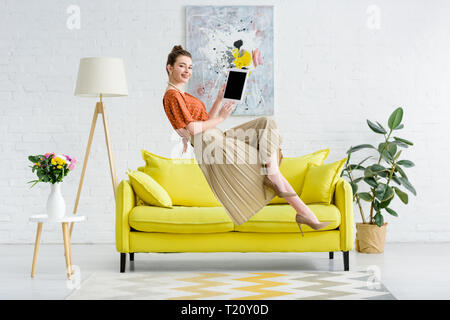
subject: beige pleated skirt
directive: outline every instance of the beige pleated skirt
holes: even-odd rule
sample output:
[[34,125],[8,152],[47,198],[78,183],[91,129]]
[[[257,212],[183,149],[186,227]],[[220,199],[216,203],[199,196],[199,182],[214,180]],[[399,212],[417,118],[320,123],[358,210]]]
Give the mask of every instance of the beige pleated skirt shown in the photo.
[[280,164],[282,159],[281,146],[282,139],[275,121],[271,117],[263,116],[224,131],[218,128],[212,128],[191,136],[190,142],[194,149],[195,157],[207,181],[216,197],[236,225],[240,225],[244,223],[272,200],[276,194],[271,188],[267,188],[265,195],[263,181],[264,177],[267,173],[266,165],[269,161],[269,157],[276,152]]

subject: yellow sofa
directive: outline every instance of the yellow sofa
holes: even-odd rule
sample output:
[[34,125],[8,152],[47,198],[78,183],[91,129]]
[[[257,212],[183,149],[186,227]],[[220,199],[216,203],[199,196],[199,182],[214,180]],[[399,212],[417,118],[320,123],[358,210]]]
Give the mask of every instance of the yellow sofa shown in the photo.
[[[316,231],[303,224],[304,237],[302,237],[295,219],[296,211],[284,199],[276,197],[266,206],[242,225],[235,225],[213,194],[195,159],[171,159],[162,157],[143,150],[143,155],[146,165],[137,169],[148,174],[162,186],[172,198],[172,208],[145,204],[136,194],[129,180],[122,180],[118,186],[116,194],[116,248],[120,255],[120,272],[125,272],[126,254],[130,253],[130,261],[134,261],[134,253],[181,252],[329,252],[329,258],[333,260],[333,252],[343,251],[344,270],[349,271],[349,251],[353,249],[354,241],[354,225],[352,191],[350,184],[338,175],[332,187],[332,195],[330,203],[306,203],[321,221],[331,221],[329,225],[323,229]],[[320,166],[328,155],[329,149],[324,149],[311,154],[299,157],[284,157],[280,167],[282,173],[300,196],[304,190],[306,173],[311,166]]]

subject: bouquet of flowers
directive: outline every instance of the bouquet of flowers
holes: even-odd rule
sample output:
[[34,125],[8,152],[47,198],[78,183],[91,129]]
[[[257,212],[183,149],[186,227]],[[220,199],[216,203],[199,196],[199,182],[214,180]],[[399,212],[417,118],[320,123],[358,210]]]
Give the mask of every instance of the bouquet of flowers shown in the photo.
[[47,153],[43,155],[28,156],[28,158],[34,165],[29,167],[32,168],[32,172],[36,172],[39,179],[30,181],[27,183],[33,183],[32,187],[39,182],[49,182],[53,184],[60,182],[62,182],[63,178],[71,171],[74,170],[77,159],[71,157],[67,155],[55,155],[55,153]]

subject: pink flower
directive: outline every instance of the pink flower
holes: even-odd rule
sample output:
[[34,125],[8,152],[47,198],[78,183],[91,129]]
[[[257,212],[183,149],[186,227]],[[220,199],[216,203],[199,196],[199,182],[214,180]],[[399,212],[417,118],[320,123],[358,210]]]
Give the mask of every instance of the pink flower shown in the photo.
[[77,159],[75,158],[70,158],[70,164],[68,168],[70,169],[68,170],[73,170],[75,168],[75,164],[77,161]]
[[44,156],[48,159],[50,155],[55,155],[55,153],[46,153]]

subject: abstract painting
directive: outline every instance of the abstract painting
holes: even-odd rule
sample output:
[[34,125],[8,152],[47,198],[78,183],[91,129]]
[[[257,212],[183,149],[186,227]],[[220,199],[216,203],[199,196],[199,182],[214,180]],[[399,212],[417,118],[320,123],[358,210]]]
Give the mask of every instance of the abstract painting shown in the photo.
[[226,81],[227,72],[230,68],[249,69],[247,86],[243,101],[237,104],[232,115],[274,115],[274,72],[273,49],[273,6],[186,6],[186,49],[192,54],[193,64],[193,73],[186,90],[204,102],[208,111],[212,106],[217,96],[218,90]]

